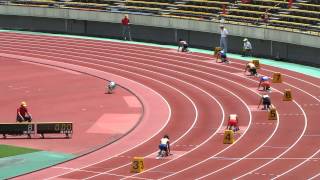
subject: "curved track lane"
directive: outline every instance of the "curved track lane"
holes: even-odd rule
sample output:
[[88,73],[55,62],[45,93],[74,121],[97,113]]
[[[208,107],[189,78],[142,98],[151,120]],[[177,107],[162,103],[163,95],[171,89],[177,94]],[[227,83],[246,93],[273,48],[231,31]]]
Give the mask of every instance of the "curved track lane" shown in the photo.
[[[235,144],[231,148],[221,145],[221,137],[213,135],[213,131],[209,133],[203,133],[204,125],[221,122],[217,118],[206,121],[204,117],[211,115],[206,113],[210,108],[204,110],[204,114],[200,117],[198,123],[203,123],[198,130],[190,130],[189,135],[181,136],[187,130],[182,130],[179,135],[172,137],[176,139],[182,137],[179,142],[187,143],[192,142],[198,144],[205,141],[204,145],[191,152],[189,148],[182,148],[182,150],[190,153],[169,163],[160,162],[162,169],[159,165],[159,161],[150,160],[150,167],[156,166],[160,168],[141,174],[141,178],[155,178],[164,177],[209,158],[211,162],[215,162],[213,167],[208,162],[202,163],[191,169],[170,177],[175,179],[189,174],[198,177],[209,174],[210,178],[217,177],[227,178],[226,173],[235,170],[240,174],[235,173],[232,177],[236,177],[255,169],[245,178],[269,178],[288,171],[289,175],[305,165],[303,158],[307,158],[316,155],[319,146],[316,142],[308,151],[300,150],[303,146],[312,142],[307,133],[315,132],[316,128],[309,124],[316,123],[314,113],[319,109],[317,105],[313,105],[314,110],[307,105],[319,103],[315,97],[319,97],[319,79],[306,76],[305,80],[301,80],[298,73],[294,73],[290,71],[280,70],[285,73],[285,83],[273,86],[281,91],[289,86],[293,90],[296,103],[281,102],[281,93],[273,92],[271,95],[280,113],[280,120],[279,129],[275,129],[275,123],[266,123],[266,113],[254,110],[252,126],[241,140]],[[36,40],[34,36],[13,34],[13,36],[5,37],[6,45],[0,52],[18,54],[28,56],[67,62],[113,72],[120,73],[116,69],[121,67],[136,73],[146,74],[162,82],[167,82],[176,87],[183,81],[193,85],[194,90],[183,90],[190,93],[190,97],[202,98],[207,100],[200,89],[204,90],[218,99],[224,107],[226,114],[233,113],[236,106],[240,106],[239,113],[242,113],[245,120],[248,116],[244,107],[239,102],[235,103],[235,107],[229,105],[235,98],[216,86],[217,85],[223,86],[227,89],[234,92],[251,106],[257,103],[258,97],[253,89],[256,88],[257,80],[250,78],[244,78],[241,72],[245,63],[236,61],[228,66],[203,61],[212,57],[199,54],[181,54],[167,49],[153,48],[137,45],[132,45],[104,42],[47,37],[40,36]],[[97,176],[97,173],[87,173],[91,170],[75,172],[72,176],[84,177],[83,174],[91,174],[91,177],[99,178],[117,178],[128,175],[128,168],[111,171],[108,167],[102,167],[107,169],[109,175],[104,174]],[[135,155],[141,151],[152,152],[157,143],[157,138],[129,153],[127,157]],[[269,75],[274,71],[281,71],[277,68],[267,67],[260,72]],[[296,158],[291,161],[292,167],[287,168],[289,157],[293,156]],[[229,148],[217,157],[211,158],[215,153]],[[118,163],[124,166],[132,159],[127,159]],[[314,171],[310,171],[309,176],[317,175],[316,167]],[[236,83],[242,84],[252,89],[249,91]],[[207,105],[197,100],[201,108]],[[105,166],[112,162],[110,160],[103,162]],[[168,75],[176,78],[179,82],[170,79]],[[306,112],[306,117],[302,116],[303,112],[299,106]],[[84,54],[73,53],[77,49]],[[208,104],[213,107],[217,107],[217,103]],[[173,146],[174,150],[185,146]],[[296,117],[289,115],[293,113],[300,114]],[[182,162],[187,163],[182,166],[176,166]],[[277,147],[284,144],[289,148]],[[191,75],[204,79],[191,78]],[[186,84],[177,87],[184,89]],[[174,117],[171,123],[178,122]],[[227,171],[221,170],[230,165]],[[132,73],[122,75],[131,77]],[[255,152],[246,157],[253,149]],[[20,49],[18,53],[12,47]],[[166,78],[158,76],[164,73]],[[216,84],[208,84],[208,80]],[[283,142],[283,134],[287,138]],[[305,156],[299,160],[297,156]],[[36,46],[30,48],[30,43]],[[119,56],[110,56],[117,53]],[[218,170],[220,173],[211,173]],[[197,137],[199,132],[203,135]],[[173,171],[168,173],[168,168]],[[227,80],[232,79],[235,83]],[[13,38],[15,42],[9,40]],[[273,136],[271,132],[276,132]],[[219,127],[216,123],[215,128]],[[40,55],[35,53],[44,53]],[[294,166],[297,167],[291,171]],[[141,81],[143,83],[150,83]]]

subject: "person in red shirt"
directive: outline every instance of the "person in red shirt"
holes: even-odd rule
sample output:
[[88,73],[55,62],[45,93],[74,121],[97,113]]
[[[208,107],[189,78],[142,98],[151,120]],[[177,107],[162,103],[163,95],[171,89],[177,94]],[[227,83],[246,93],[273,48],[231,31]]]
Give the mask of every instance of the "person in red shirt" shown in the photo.
[[235,114],[230,114],[227,126],[228,131],[229,130],[233,130],[235,132],[239,130],[238,121],[238,116]]
[[127,38],[127,34],[128,36],[128,37],[130,41],[132,40],[131,37],[130,27],[129,24],[130,26],[130,21],[128,17],[128,15],[125,15],[123,19],[121,20],[122,26],[122,36],[125,41]]
[[32,117],[31,115],[28,111],[26,102],[21,102],[21,104],[19,108],[17,110],[17,116],[16,121],[19,122],[30,122],[32,121]]

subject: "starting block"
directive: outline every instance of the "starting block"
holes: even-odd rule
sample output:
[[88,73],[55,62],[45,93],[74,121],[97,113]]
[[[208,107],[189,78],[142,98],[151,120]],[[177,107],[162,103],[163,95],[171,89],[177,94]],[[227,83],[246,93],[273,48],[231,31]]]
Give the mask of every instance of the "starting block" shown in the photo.
[[219,51],[223,50],[222,49],[221,47],[215,47],[214,50],[214,56],[217,56]]
[[274,74],[273,72],[273,77],[272,82],[275,83],[282,83],[282,76],[280,72],[275,72]]
[[293,98],[292,97],[291,89],[285,89],[283,99],[283,101],[292,101]]
[[224,133],[224,138],[223,143],[226,144],[233,144],[234,142],[234,132],[231,130],[225,130]]
[[143,171],[144,169],[144,158],[142,157],[134,157],[132,161],[131,170],[132,173],[139,173]]
[[260,65],[259,60],[252,60],[252,63],[255,65],[256,69],[260,69],[261,66]]
[[268,120],[278,120],[277,112],[275,107],[272,107],[268,113]]

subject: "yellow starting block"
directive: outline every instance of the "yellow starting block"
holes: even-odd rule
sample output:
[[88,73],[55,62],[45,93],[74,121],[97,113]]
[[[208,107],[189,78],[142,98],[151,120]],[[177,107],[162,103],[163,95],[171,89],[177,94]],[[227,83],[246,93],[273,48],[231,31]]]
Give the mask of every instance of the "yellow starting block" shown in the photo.
[[255,65],[256,69],[260,69],[261,65],[260,67],[260,63],[259,60],[252,60],[252,63]]
[[277,120],[278,119],[277,112],[275,107],[272,107],[269,112],[268,115],[268,120]]
[[292,101],[293,98],[292,97],[291,89],[285,89],[283,99],[285,101]]
[[275,72],[274,74],[273,72],[273,77],[272,82],[275,83],[282,83],[282,76],[280,72]]
[[233,144],[234,142],[234,132],[231,130],[225,130],[224,133],[224,138],[223,143],[226,144]]
[[215,47],[214,50],[214,56],[217,56],[219,51],[221,51],[222,48],[220,47]]
[[131,172],[134,173],[139,173],[143,171],[144,169],[144,158],[142,157],[134,157],[132,161]]

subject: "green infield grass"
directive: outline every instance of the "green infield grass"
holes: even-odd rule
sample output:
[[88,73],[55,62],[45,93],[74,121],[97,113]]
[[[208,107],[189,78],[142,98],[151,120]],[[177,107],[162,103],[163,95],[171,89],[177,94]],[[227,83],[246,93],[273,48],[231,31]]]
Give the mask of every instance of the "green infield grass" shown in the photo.
[[19,147],[7,145],[0,144],[0,158],[11,156],[13,156],[17,155],[30,153],[39,151],[41,150],[31,149],[32,148]]

